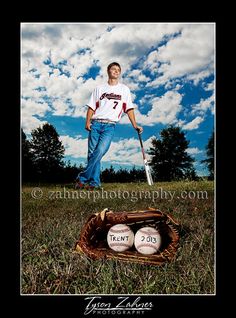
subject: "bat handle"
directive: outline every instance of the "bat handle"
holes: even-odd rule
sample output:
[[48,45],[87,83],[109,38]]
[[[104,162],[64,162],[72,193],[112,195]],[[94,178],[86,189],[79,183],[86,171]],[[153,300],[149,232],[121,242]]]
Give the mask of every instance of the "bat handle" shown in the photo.
[[143,144],[141,136],[141,132],[140,134],[138,129],[137,128],[138,135],[140,142],[142,148],[143,148]]

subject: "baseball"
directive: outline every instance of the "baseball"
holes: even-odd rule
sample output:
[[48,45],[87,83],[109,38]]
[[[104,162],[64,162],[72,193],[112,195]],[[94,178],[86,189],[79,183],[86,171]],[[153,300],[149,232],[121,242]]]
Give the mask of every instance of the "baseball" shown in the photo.
[[116,224],[109,229],[107,236],[107,240],[109,247],[113,250],[118,252],[122,252],[127,250],[132,247],[134,240],[134,234],[130,227],[124,224]]
[[160,247],[161,243],[161,237],[159,233],[155,228],[151,227],[143,227],[136,232],[134,240],[134,244],[137,251],[142,254],[146,254],[148,255],[156,253]]

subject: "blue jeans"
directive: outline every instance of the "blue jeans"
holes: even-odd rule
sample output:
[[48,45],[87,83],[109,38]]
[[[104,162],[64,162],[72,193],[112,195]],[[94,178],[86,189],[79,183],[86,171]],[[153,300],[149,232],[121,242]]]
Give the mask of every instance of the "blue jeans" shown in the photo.
[[112,139],[114,135],[115,128],[115,124],[109,123],[103,123],[95,121],[92,121],[91,127],[91,131],[89,132],[88,143],[88,160],[87,165],[84,171],[79,174],[77,178],[83,184],[87,183],[92,186],[101,186],[100,176],[101,168],[101,160],[102,158],[108,150],[110,146]]

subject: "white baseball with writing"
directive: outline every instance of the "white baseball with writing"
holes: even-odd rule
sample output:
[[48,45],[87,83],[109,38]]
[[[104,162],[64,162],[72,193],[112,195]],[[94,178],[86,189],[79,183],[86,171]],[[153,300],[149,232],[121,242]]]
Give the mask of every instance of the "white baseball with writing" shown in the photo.
[[132,247],[134,240],[134,234],[130,227],[125,224],[116,224],[109,229],[107,236],[107,240],[109,247],[113,250],[118,252],[122,252],[127,250]]
[[159,249],[161,245],[161,236],[160,234],[155,228],[151,227],[143,227],[136,232],[134,239],[134,244],[136,249],[139,253],[144,254],[150,255],[156,253]]

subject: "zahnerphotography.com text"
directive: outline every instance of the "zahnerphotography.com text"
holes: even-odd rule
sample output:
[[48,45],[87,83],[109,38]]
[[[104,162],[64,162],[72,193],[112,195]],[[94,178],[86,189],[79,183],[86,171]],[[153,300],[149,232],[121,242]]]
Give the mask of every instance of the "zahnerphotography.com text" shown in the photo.
[[179,191],[171,190],[165,190],[161,187],[154,190],[137,190],[131,191],[117,190],[109,191],[102,188],[98,190],[89,191],[83,190],[69,190],[65,187],[61,190],[48,190],[47,192],[43,191],[40,187],[36,187],[32,189],[31,194],[32,198],[37,199],[47,198],[51,200],[60,199],[90,200],[94,202],[98,200],[109,200],[116,199],[125,200],[129,200],[132,202],[136,202],[140,200],[147,199],[151,200],[153,202],[160,199],[171,201],[175,198],[185,200],[190,199],[208,200],[208,192],[205,190],[185,190]]

